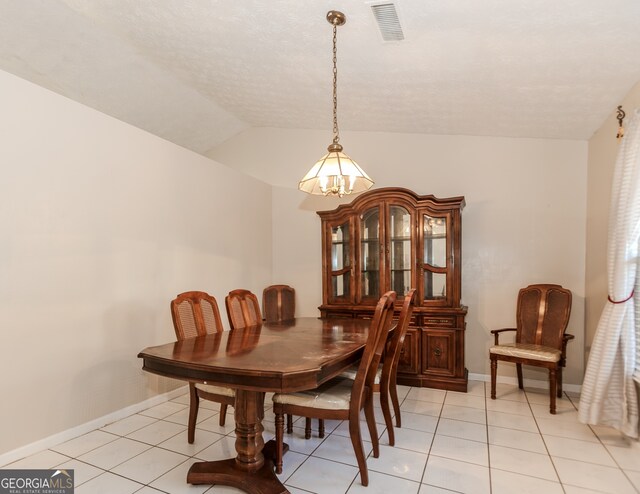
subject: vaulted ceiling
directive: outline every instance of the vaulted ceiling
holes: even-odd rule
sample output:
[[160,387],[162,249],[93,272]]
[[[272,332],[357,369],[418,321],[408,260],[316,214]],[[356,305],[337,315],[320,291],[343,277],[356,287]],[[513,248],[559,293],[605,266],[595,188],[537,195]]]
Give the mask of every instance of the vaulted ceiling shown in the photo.
[[436,0],[396,0],[395,4],[405,40],[384,42],[372,12],[369,0],[0,0],[0,68],[204,155],[225,140],[250,127],[331,129],[331,27],[324,18],[328,9],[342,10],[348,22],[338,30],[339,112],[341,129],[414,133],[483,135],[587,140],[640,77],[640,3],[636,0]]

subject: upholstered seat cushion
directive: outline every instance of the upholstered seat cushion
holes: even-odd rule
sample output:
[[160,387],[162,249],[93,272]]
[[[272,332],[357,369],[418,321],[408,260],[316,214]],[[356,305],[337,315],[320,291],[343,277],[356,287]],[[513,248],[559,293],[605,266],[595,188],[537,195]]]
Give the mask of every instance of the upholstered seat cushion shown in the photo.
[[353,380],[347,378],[337,377],[315,389],[292,393],[284,394],[275,394],[272,402],[314,408],[337,410],[345,410],[349,409]]
[[542,361],[551,362],[558,362],[561,357],[561,351],[553,348],[540,345],[519,343],[507,343],[509,344],[494,345],[489,350],[490,354],[494,354]]
[[[355,380],[359,365],[355,365],[350,367],[341,373],[340,376],[341,377],[353,380]],[[382,370],[382,365],[380,365],[377,370],[374,382],[376,384],[380,384],[381,380]]]
[[220,386],[196,383],[195,387],[199,390],[209,393],[226,396],[233,397],[235,396],[235,389]]

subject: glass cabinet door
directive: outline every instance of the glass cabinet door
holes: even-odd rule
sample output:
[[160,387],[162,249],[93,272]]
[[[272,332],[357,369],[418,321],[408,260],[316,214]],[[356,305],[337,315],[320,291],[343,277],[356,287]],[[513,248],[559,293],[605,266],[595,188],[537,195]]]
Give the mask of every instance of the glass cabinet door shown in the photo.
[[465,204],[463,196],[439,199],[431,195],[418,195],[406,189],[390,187],[368,192],[353,200],[352,204],[342,204],[332,211],[318,211],[322,224],[322,266],[323,296],[321,310],[322,317],[350,316],[355,317],[370,316],[382,293],[391,290],[397,293],[397,310],[410,289],[417,289],[415,325],[422,326],[425,314],[433,315],[433,321],[423,324],[430,327],[438,322],[445,309],[461,309],[461,212]]
[[368,210],[360,216],[360,270],[361,274],[360,285],[360,295],[361,299],[372,298],[377,299],[381,296],[380,287],[381,283],[380,262],[381,251],[380,248],[380,208],[376,207]]
[[447,245],[447,229],[448,225],[447,216],[440,217],[424,214],[422,219],[423,223],[422,227],[423,231],[423,251],[422,255],[423,273],[423,299],[427,301],[430,300],[445,300],[447,296],[448,250]]
[[330,257],[331,267],[331,286],[332,290],[331,294],[333,299],[350,298],[351,267],[352,263],[350,252],[351,248],[350,229],[350,225],[348,221],[342,224],[331,227],[331,253]]
[[409,291],[412,286],[412,247],[411,242],[412,224],[410,212],[402,206],[392,205],[389,209],[389,234],[390,250],[389,254],[390,270],[390,289],[396,292],[399,298],[403,297]]

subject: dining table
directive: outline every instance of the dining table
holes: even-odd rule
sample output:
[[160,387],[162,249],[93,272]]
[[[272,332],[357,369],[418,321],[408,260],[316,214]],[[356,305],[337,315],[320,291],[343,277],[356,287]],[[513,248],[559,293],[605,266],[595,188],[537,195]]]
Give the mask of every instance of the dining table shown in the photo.
[[251,494],[280,494],[289,492],[274,473],[275,444],[273,440],[264,443],[263,426],[265,392],[286,393],[312,389],[336,376],[360,359],[369,333],[370,320],[357,318],[325,319],[303,317],[288,321],[262,324],[190,338],[144,349],[137,356],[143,360],[143,370],[162,376],[191,382],[218,385],[235,389],[235,403],[234,408],[236,457],[217,461],[195,462],[187,473],[187,482],[191,484],[216,484],[233,486]]

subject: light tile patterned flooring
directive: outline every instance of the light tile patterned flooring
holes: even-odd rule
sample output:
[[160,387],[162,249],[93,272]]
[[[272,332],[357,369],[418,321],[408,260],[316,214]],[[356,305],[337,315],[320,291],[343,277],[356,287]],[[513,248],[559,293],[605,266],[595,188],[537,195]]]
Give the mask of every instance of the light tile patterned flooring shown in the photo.
[[[345,423],[328,421],[326,438],[304,440],[301,418],[296,421],[294,435],[284,435],[290,447],[281,478],[291,493],[448,494],[455,492],[479,494],[568,493],[640,493],[640,443],[626,441],[613,429],[587,426],[577,422],[577,398],[566,396],[558,402],[558,415],[548,414],[548,395],[542,390],[519,391],[516,386],[498,385],[498,400],[489,399],[489,384],[472,380],[467,394],[422,388],[400,387],[403,427],[396,430],[396,447],[389,447],[380,411],[376,408],[381,438],[381,458],[368,458],[370,486],[362,487]],[[202,401],[195,443],[190,446],[185,438],[189,399],[187,394],[9,465],[4,468],[74,468],[78,494],[237,493],[237,489],[220,486],[189,486],[185,481],[188,468],[195,461],[220,459],[235,456],[233,418],[229,414],[225,428],[218,427],[218,404]],[[270,407],[265,413],[265,440],[273,436],[273,415]],[[363,435],[368,438],[367,430],[363,423]],[[365,442],[366,450],[370,452],[370,442]]]

